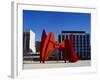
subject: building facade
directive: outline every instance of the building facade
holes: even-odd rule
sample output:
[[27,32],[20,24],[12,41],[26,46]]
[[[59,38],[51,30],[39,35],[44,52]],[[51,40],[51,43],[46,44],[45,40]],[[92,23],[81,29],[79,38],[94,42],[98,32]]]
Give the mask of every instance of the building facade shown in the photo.
[[29,54],[35,54],[36,53],[35,42],[35,33],[30,30],[29,32],[23,32],[23,48],[24,52],[30,53],[29,52],[31,53]]
[[[79,59],[83,60],[86,59],[84,60],[91,59],[91,49],[90,38],[90,34],[88,33],[83,32],[85,31],[62,31],[60,35],[59,33],[58,40],[58,42],[60,42],[66,39],[69,39],[69,37],[72,33],[73,37],[73,39],[74,49],[77,54],[79,58]],[[59,58],[62,59],[62,54],[60,51],[59,56]]]

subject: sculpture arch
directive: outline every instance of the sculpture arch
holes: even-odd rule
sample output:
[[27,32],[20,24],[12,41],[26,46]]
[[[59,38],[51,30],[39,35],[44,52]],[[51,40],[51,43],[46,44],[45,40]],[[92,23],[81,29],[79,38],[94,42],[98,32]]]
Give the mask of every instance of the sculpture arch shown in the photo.
[[51,32],[47,35],[45,31],[43,30],[41,39],[41,43],[40,56],[40,62],[45,63],[45,62],[48,58],[48,57],[55,48],[58,48],[60,52],[61,50],[63,54],[63,58],[65,62],[67,61],[71,62],[75,62],[78,61],[78,57],[75,51],[74,52],[73,40],[73,36],[71,33],[70,38],[68,41],[67,39],[62,41],[61,43],[56,43],[55,39],[54,34],[55,33]]

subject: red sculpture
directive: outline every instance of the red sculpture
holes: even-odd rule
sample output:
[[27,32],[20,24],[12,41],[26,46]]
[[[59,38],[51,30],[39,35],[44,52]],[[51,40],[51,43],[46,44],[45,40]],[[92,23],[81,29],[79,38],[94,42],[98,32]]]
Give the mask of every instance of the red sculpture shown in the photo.
[[74,50],[73,43],[73,37],[72,33],[70,36],[70,40],[66,40],[68,39],[62,41],[61,43],[56,43],[53,32],[51,32],[47,35],[49,36],[47,36],[45,31],[43,30],[41,39],[41,43],[40,56],[40,63],[42,60],[42,63],[46,63],[45,62],[48,58],[50,54],[52,54],[53,51],[57,48],[60,50],[58,51],[62,51],[63,55],[63,60],[64,58],[65,62],[67,61],[72,62],[76,62],[78,59],[78,57]]
[[45,30],[43,30],[41,39],[41,43],[40,54],[40,63],[42,59],[42,56],[45,54],[43,53],[42,52],[44,45],[45,40],[47,37]]

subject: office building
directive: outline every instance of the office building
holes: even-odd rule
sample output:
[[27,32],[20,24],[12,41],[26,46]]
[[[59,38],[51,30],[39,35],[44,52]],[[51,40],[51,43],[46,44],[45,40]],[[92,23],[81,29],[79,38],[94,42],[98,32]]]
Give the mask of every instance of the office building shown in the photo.
[[[73,46],[75,51],[77,54],[79,58],[80,59],[84,59],[82,60],[87,59],[85,60],[90,59],[91,59],[91,49],[90,38],[90,34],[83,31],[63,31],[59,34],[58,38],[58,42],[60,42],[66,39],[69,39],[69,37],[72,33],[73,37],[73,42],[74,46]],[[59,55],[59,59],[62,59],[62,54],[60,51]]]
[[30,30],[31,31],[25,32],[23,32],[23,51],[29,54],[35,54],[36,53],[35,42],[35,33]]

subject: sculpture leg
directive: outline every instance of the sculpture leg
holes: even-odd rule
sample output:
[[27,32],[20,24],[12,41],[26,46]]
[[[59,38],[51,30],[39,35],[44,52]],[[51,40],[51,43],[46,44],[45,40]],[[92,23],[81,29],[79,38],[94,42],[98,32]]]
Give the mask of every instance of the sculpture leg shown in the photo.
[[43,63],[44,62],[43,59],[43,57],[45,53],[44,54],[43,49],[44,43],[47,37],[45,30],[43,30],[41,38],[41,42],[40,53],[40,64],[42,60]]

